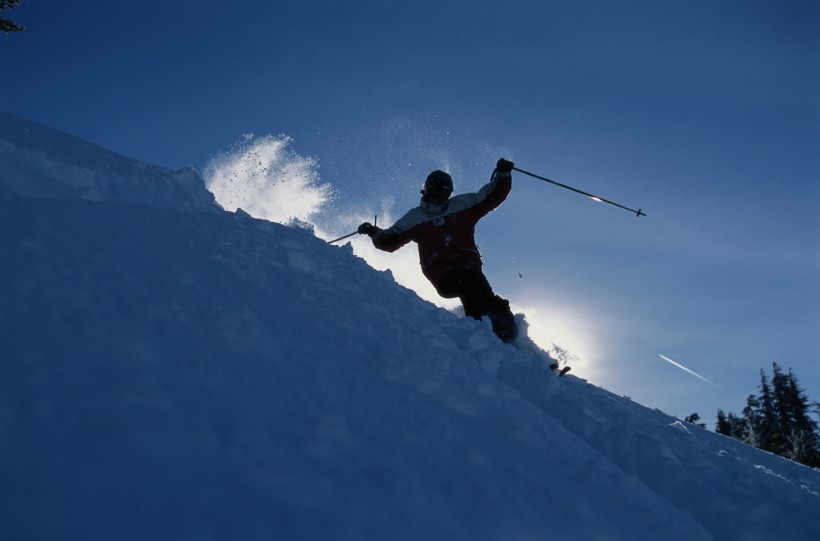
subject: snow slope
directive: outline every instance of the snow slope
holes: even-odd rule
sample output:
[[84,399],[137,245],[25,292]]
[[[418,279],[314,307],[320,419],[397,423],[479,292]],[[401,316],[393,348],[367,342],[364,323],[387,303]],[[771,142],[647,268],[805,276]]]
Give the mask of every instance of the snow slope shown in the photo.
[[729,540],[820,539],[820,473],[687,424],[570,376],[555,379],[532,344],[500,344],[486,324],[464,319],[424,301],[353,255],[349,246],[330,246],[310,232],[219,210],[197,177],[142,164],[10,115],[0,114],[0,439],[0,518],[4,540],[42,539],[529,540]]
[[151,205],[156,207],[195,211],[216,210],[214,196],[202,187],[202,181],[192,169],[183,169],[176,172],[125,157],[43,126],[0,111],[0,187],[27,197],[66,198]]

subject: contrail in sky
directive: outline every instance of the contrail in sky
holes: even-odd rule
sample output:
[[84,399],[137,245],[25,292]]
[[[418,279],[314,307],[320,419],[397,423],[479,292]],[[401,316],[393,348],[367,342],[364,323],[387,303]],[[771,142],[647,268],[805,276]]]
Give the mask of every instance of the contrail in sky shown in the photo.
[[663,355],[658,355],[663,359],[673,365],[687,372],[708,383],[718,388],[723,388],[699,374],[695,372],[675,361]]

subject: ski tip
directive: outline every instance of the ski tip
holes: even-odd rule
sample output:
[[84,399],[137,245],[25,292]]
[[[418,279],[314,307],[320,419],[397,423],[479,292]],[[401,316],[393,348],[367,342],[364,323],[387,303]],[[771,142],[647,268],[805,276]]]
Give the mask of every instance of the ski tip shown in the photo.
[[559,377],[564,375],[570,371],[572,367],[568,366],[564,366],[563,368],[559,368],[559,365],[556,363],[554,363],[550,365],[550,369]]
[[646,214],[641,211],[643,210],[639,208],[636,214],[637,217],[646,216]]

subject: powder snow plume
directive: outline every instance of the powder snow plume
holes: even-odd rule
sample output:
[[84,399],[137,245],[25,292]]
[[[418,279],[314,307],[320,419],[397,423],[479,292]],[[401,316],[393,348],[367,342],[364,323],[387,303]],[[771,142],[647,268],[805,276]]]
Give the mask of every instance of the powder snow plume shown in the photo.
[[300,156],[289,148],[292,139],[286,135],[257,137],[248,134],[228,151],[219,155],[211,160],[203,173],[207,187],[214,195],[218,203],[227,210],[232,211],[241,208],[253,217],[285,224],[294,220],[309,222],[332,197],[331,185],[319,183],[317,158]]

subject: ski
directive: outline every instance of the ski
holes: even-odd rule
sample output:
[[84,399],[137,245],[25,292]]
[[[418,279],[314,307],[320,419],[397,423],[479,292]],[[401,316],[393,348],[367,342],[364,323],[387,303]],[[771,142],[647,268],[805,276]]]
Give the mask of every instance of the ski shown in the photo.
[[551,365],[550,364],[550,369],[559,377],[563,376],[571,370],[571,366],[564,366],[563,368],[559,368],[559,364],[555,363]]

